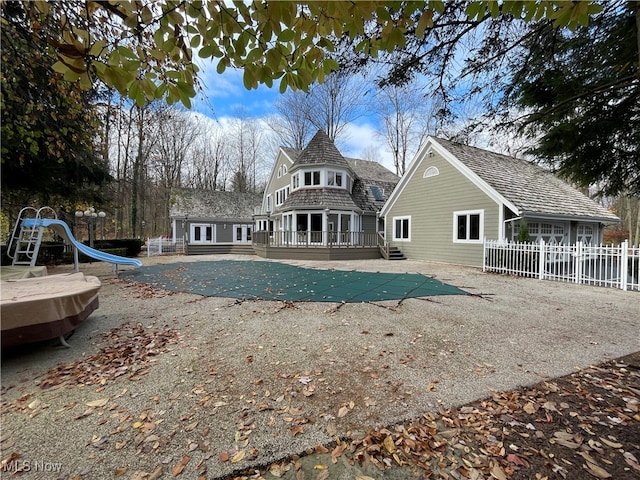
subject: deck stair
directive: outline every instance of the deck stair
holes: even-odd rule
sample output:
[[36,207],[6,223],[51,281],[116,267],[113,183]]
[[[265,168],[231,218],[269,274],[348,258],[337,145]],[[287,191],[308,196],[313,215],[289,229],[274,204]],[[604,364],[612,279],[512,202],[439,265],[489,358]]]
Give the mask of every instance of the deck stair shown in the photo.
[[405,260],[406,258],[400,249],[397,247],[390,246],[389,249],[389,255],[387,259],[390,260]]

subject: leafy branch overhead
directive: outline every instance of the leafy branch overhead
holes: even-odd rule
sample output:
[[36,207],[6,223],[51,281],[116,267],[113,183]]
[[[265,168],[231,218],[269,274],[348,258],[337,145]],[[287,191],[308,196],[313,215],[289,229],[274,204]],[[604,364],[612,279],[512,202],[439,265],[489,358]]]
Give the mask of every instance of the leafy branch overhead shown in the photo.
[[[289,88],[306,90],[313,82],[323,82],[326,76],[340,67],[331,55],[340,39],[348,39],[356,52],[372,57],[404,47],[408,36],[425,37],[447,3],[435,0],[402,2],[380,1],[325,1],[222,2],[207,0],[145,0],[137,2],[23,2],[34,35],[44,35],[57,54],[54,70],[88,90],[97,78],[142,105],[146,101],[165,98],[170,104],[179,101],[189,107],[198,85],[198,67],[194,61],[194,55],[217,62],[217,70],[220,74],[228,68],[242,68],[245,88],[251,89],[263,84],[271,87],[277,80],[281,93]],[[574,29],[588,23],[590,15],[599,12],[600,6],[588,1],[532,0],[514,1],[478,0],[465,3],[465,15],[471,21],[508,16],[526,21],[553,20],[554,26]],[[38,27],[54,20],[59,29],[41,32]],[[368,36],[367,29],[375,24],[377,35]]]

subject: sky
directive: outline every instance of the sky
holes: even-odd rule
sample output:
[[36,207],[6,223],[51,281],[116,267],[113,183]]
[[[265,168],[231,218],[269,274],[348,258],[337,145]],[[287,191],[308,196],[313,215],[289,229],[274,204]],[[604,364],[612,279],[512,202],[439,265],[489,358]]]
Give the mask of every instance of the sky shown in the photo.
[[[217,73],[214,64],[204,62],[201,66],[201,78],[203,90],[194,101],[194,110],[224,124],[229,118],[233,118],[241,108],[248,116],[260,119],[277,114],[275,103],[280,95],[277,81],[272,89],[261,84],[256,90],[248,90],[244,87],[241,70],[228,69],[222,74]],[[344,134],[339,138],[338,147],[343,156],[361,158],[364,151],[372,148],[376,149],[379,155],[378,161],[395,173],[391,154],[383,139],[376,132],[376,119],[371,117],[362,117],[353,123],[349,124]]]

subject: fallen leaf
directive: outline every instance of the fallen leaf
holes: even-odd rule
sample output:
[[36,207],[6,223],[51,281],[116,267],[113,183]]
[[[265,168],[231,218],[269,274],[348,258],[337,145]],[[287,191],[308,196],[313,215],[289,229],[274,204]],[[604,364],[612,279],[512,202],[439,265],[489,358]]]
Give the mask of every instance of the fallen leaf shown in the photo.
[[529,467],[529,463],[525,460],[524,460],[516,454],[511,453],[507,455],[507,461],[516,465],[520,466],[524,466],[525,468]]
[[197,421],[190,424],[185,427],[185,431],[188,432],[193,430],[197,427],[198,423]]
[[588,472],[597,477],[603,479],[611,478],[611,474],[610,474],[605,470],[597,465],[587,462],[584,466]]
[[157,480],[162,476],[163,472],[163,468],[160,464],[150,475],[147,480]]
[[219,459],[221,462],[225,462],[229,461],[230,457],[229,453],[227,452],[223,452],[219,454]]
[[181,474],[184,469],[189,462],[190,461],[190,457],[186,454],[182,457],[181,461],[172,468],[172,475],[175,477]]
[[392,438],[390,435],[387,435],[383,441],[383,445],[388,452],[392,454],[395,452],[396,448]]
[[304,433],[303,427],[300,425],[292,425],[290,429],[291,435],[295,437],[297,434],[301,434]]
[[324,454],[329,452],[329,450],[324,446],[319,444],[314,447],[314,453],[319,454]]
[[106,405],[108,403],[109,399],[110,398],[104,398],[102,399],[96,400],[89,402],[86,403],[87,406],[92,407],[102,407]]
[[124,473],[126,473],[128,469],[128,467],[119,467],[121,468],[117,468],[114,473],[114,476],[118,477],[124,475]]
[[530,402],[528,402],[524,405],[523,409],[526,413],[530,414],[534,414],[536,412],[536,408],[534,404]]
[[344,406],[340,408],[337,415],[340,419],[341,418],[347,415],[349,411],[349,408],[346,406]]
[[245,450],[241,450],[235,454],[231,459],[231,463],[235,463],[239,462],[243,459],[244,459],[246,453]]
[[492,468],[491,469],[491,476],[499,480],[507,480],[507,477],[504,471],[498,464],[494,464]]
[[600,437],[600,440],[607,445],[613,448],[618,449],[623,447],[623,445],[619,443],[610,441],[602,437]]

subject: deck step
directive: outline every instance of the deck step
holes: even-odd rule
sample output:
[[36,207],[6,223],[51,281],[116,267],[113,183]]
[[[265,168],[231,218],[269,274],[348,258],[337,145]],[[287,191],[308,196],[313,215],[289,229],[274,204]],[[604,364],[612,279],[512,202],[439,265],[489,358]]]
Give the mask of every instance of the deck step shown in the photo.
[[391,247],[389,250],[389,256],[388,260],[405,260],[406,258],[399,248],[395,247]]

